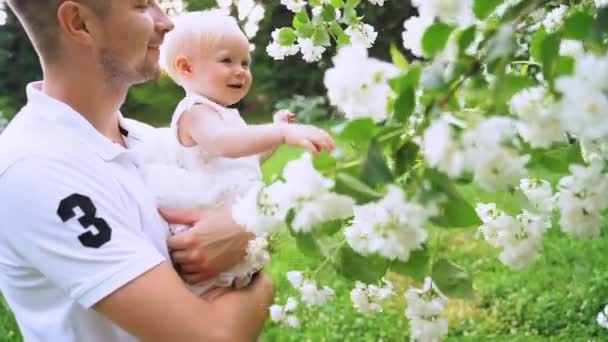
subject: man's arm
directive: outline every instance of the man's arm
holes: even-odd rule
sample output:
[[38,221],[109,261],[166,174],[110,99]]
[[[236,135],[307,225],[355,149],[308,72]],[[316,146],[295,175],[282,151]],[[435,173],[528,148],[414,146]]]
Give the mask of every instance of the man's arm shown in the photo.
[[124,286],[97,303],[93,308],[142,341],[185,341],[254,341],[262,330],[273,295],[272,283],[267,276],[260,274],[248,288],[229,292],[212,301],[203,300],[193,295],[184,285],[170,265],[162,263]]

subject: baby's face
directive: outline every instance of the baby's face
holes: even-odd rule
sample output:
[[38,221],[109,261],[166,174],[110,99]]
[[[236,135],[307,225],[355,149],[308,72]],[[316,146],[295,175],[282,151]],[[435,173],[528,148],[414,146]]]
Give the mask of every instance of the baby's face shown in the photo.
[[211,50],[202,52],[198,60],[193,63],[194,68],[193,72],[198,89],[201,94],[218,103],[227,106],[239,102],[248,92],[252,82],[252,76],[249,68],[250,62],[249,43],[246,37],[240,32],[226,33],[214,46]]

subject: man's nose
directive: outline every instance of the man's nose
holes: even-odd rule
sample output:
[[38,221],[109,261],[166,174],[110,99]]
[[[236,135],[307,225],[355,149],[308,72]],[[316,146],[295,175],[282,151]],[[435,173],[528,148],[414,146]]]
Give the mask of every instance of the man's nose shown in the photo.
[[155,27],[156,31],[163,34],[163,35],[167,33],[173,29],[174,28],[174,24],[168,15],[163,11],[161,7],[157,5],[156,8],[155,23]]

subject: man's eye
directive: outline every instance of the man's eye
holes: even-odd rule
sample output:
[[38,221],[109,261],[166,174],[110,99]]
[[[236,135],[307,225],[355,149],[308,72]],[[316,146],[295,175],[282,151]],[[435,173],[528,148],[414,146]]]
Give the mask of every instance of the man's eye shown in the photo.
[[136,7],[141,8],[148,7],[150,5],[150,1],[148,0],[137,0],[136,3]]

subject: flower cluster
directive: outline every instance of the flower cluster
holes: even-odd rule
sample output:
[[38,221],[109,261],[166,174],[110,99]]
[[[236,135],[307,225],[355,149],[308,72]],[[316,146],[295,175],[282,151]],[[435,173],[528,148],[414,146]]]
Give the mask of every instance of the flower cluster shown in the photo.
[[250,239],[247,249],[245,258],[238,264],[226,272],[220,274],[220,277],[227,277],[235,279],[235,287],[240,288],[246,286],[250,281],[252,275],[263,268],[270,260],[270,255],[268,251],[268,240],[264,237],[257,237],[251,240]]
[[598,313],[596,321],[602,327],[608,329],[608,305],[606,305],[603,309],[603,310]]
[[428,235],[424,227],[430,217],[435,214],[435,208],[425,207],[418,203],[407,200],[403,191],[395,186],[389,186],[387,193],[384,198],[377,202],[354,207],[354,218],[352,224],[345,229],[346,241],[354,250],[363,255],[376,254],[383,256],[391,260],[407,261],[412,251],[422,249]]
[[411,327],[411,339],[417,341],[426,341],[439,342],[448,332],[448,320],[440,316],[444,311],[447,305],[448,299],[440,291],[433,282],[431,278],[427,276],[422,289],[411,288],[404,294],[407,301],[406,317],[410,319]]
[[287,277],[293,287],[300,292],[302,302],[303,302],[310,306],[320,306],[324,305],[335,296],[334,290],[327,286],[320,289],[315,281],[304,278],[302,272],[296,271],[291,271],[287,273]]
[[[322,40],[314,39],[308,34],[303,33],[299,30],[293,30],[289,28],[276,29],[272,34],[272,39],[266,50],[269,56],[277,60],[282,60],[286,57],[301,52],[303,59],[307,62],[315,62],[320,60],[330,43],[329,41],[332,36],[341,46],[346,44],[359,45],[369,49],[378,37],[374,27],[361,21],[352,15],[344,16],[339,7],[334,8],[335,13],[330,15],[335,19],[328,21],[323,14],[331,7],[324,7],[324,5],[334,6],[328,1],[320,1],[320,5],[313,5],[304,0],[281,0],[281,4],[291,11],[306,18],[300,25],[307,25],[309,30],[313,30],[322,36],[324,32],[328,38]],[[280,35],[283,30],[290,32],[290,38],[282,40]],[[370,3],[380,6],[384,5],[384,0],[371,0]],[[307,5],[311,6],[310,12],[313,18],[308,17]],[[342,31],[342,24],[347,27]],[[341,32],[337,37],[335,31]]]
[[496,248],[501,248],[503,249],[499,256],[499,260],[504,264],[509,266],[514,269],[522,269],[529,265],[535,258],[538,254],[542,245],[542,237],[546,230],[551,227],[550,221],[546,216],[529,212],[524,210],[521,214],[516,217],[508,215],[497,209],[494,203],[488,204],[478,204],[476,209],[483,223],[479,230],[489,244]]
[[271,305],[269,309],[270,315],[271,320],[282,324],[287,327],[296,328],[300,326],[300,323],[297,317],[294,313],[298,306],[298,301],[292,297],[288,297],[286,304],[282,306],[277,304]]
[[602,219],[601,212],[608,207],[608,177],[603,172],[604,164],[598,161],[593,163],[587,167],[579,165],[574,165],[570,166],[570,170],[571,174],[563,178],[559,182],[559,191],[557,205],[560,211],[560,225],[562,230],[566,233],[577,238],[591,238],[599,236]]
[[388,80],[398,75],[398,69],[391,64],[369,57],[366,49],[362,45],[343,47],[333,59],[334,66],[326,71],[324,78],[324,84],[328,91],[327,95],[331,103],[344,113],[348,119],[353,119],[365,117],[372,117],[377,123],[384,120],[388,117],[387,102],[392,93]]
[[236,222],[246,227],[250,231],[257,235],[264,233],[271,233],[284,226],[287,214],[292,209],[294,216],[291,225],[295,232],[311,232],[315,226],[323,223],[352,217],[354,201],[349,197],[333,193],[329,191],[334,185],[333,181],[324,177],[314,169],[310,154],[304,153],[301,158],[290,162],[286,166],[283,173],[284,181],[278,181],[266,187],[260,185],[252,189],[233,206],[232,211]]
[[454,179],[466,172],[472,172],[476,183],[490,191],[500,191],[517,185],[520,179],[526,176],[527,172],[525,166],[529,160],[529,156],[519,154],[513,143],[515,135],[516,124],[514,120],[505,117],[493,116],[482,121],[472,129],[468,129],[458,132],[454,124],[446,119],[437,119],[423,134],[423,153],[429,165],[438,169]]
[[351,292],[350,296],[356,310],[361,313],[380,312],[382,311],[381,303],[385,301],[394,294],[393,285],[389,282],[385,280],[383,286],[379,286],[371,284],[367,284],[357,281],[356,286]]

